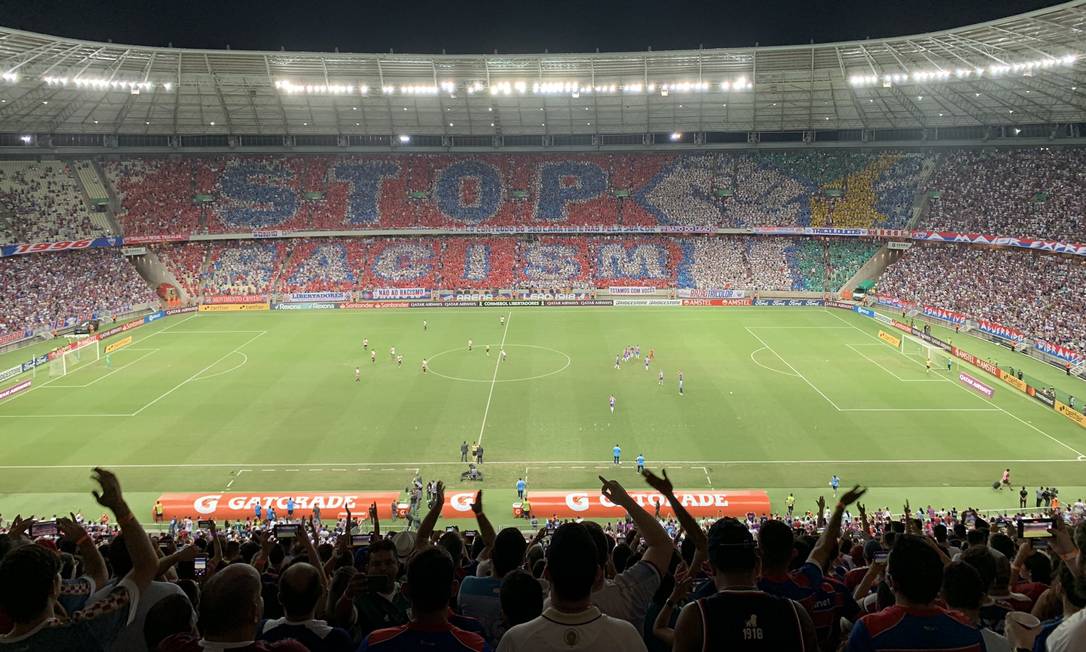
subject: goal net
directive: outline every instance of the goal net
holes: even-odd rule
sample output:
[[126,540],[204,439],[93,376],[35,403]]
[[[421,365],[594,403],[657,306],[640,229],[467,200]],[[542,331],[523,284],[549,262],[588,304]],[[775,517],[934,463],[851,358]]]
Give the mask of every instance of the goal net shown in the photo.
[[88,338],[83,340],[77,340],[72,347],[64,350],[49,361],[49,376],[64,376],[79,368],[84,367],[100,359],[100,344],[97,339]]
[[907,335],[902,338],[902,351],[905,355],[926,365],[930,361],[932,368],[936,370],[947,370],[949,360],[950,365],[954,365],[954,358],[943,349],[919,339]]

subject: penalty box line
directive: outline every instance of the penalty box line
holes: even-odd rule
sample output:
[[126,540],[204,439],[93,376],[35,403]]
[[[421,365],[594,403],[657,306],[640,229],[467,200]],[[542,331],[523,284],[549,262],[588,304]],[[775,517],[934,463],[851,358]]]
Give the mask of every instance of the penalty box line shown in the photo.
[[[996,411],[1000,411],[1066,449],[1076,454],[1079,460],[1086,460],[1086,454],[1074,448],[1034,425],[984,397],[976,395],[968,389],[949,378],[942,379],[966,393],[991,405]],[[833,312],[825,311],[833,317],[857,330],[872,339],[878,340],[877,337],[845,320]],[[904,357],[915,364],[923,366],[920,362],[903,353],[899,352]],[[1028,396],[1012,392],[1028,401]]]

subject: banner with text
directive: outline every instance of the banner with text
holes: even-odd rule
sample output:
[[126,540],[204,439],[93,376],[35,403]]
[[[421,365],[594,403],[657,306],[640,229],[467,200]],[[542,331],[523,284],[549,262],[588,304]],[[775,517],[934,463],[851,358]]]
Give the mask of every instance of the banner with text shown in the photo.
[[23,372],[24,368],[22,364],[20,364],[0,372],[0,382],[5,381]]
[[1084,360],[1084,356],[1080,353],[1071,349],[1042,340],[1037,340],[1034,345],[1037,350],[1073,364],[1078,364]]
[[120,247],[123,240],[119,237],[98,238],[69,241],[46,242],[4,245],[0,250],[0,257],[5,257],[28,254],[67,251],[91,248]]
[[655,294],[661,290],[658,288],[647,286],[612,286],[607,288],[608,292],[615,295],[648,295]]
[[755,299],[752,305],[759,306],[779,306],[802,307],[814,307],[823,305],[823,299]]
[[264,303],[268,301],[268,296],[261,294],[253,295],[211,295],[203,297],[203,303],[208,304],[231,304],[254,303]]
[[728,299],[716,298],[712,299],[706,298],[700,298],[698,299],[682,299],[681,301],[683,306],[724,306],[729,307],[748,306],[752,305],[751,299],[743,298],[734,298]]
[[977,328],[982,332],[987,333],[1002,339],[1014,341],[1020,341],[1024,339],[1025,335],[1016,329],[1004,326],[994,322],[981,319],[977,321],[978,325]]
[[681,298],[706,299],[740,299],[746,296],[746,290],[720,289],[699,289],[681,288],[676,291],[676,295]]
[[274,506],[277,517],[286,519],[288,500],[293,499],[295,503],[294,518],[312,515],[314,505],[320,508],[322,520],[345,516],[348,509],[355,515],[365,518],[372,503],[376,503],[380,520],[392,517],[392,504],[401,494],[397,491],[375,491],[370,492],[231,493],[165,493],[159,497],[164,509],[165,519],[190,517],[194,520],[208,518],[218,520],[234,520],[254,518],[257,503],[262,507],[262,517],[266,516],[267,508]]
[[878,338],[895,348],[899,348],[901,345],[901,339],[893,335],[882,330],[878,330]]
[[[749,512],[758,515],[770,513],[770,501],[767,492],[752,490],[725,491],[721,490],[674,490],[680,502],[693,516],[700,518],[730,516],[743,519]],[[532,512],[542,518],[549,518],[556,515],[560,518],[623,518],[626,513],[624,509],[615,505],[597,491],[531,491],[528,495]],[[660,504],[660,514],[670,516],[674,513],[667,499],[661,494],[649,491],[630,491],[630,496],[641,506],[651,512]],[[445,511],[446,516],[468,518],[473,516],[471,505],[476,492],[453,492],[447,498],[451,511]]]
[[1000,369],[993,363],[978,358],[972,354],[955,347],[950,350],[955,356],[985,371],[994,376],[999,377],[1000,373]]
[[104,353],[109,354],[126,346],[130,345],[133,341],[133,336],[126,336],[126,337],[111,343],[105,346]]
[[1069,243],[1047,240],[1037,240],[1025,238],[1014,238],[980,234],[936,231],[918,231],[912,231],[911,238],[916,240],[1002,246],[1006,246],[1082,256],[1086,256],[1086,244]]
[[960,371],[959,376],[959,380],[962,384],[987,398],[991,398],[994,393],[994,389],[969,374]]
[[1054,401],[1054,405],[1055,409],[1066,417],[1080,426],[1086,429],[1086,416],[1075,409],[1059,401]]
[[271,306],[267,303],[243,303],[241,304],[206,304],[199,306],[199,312],[220,312],[243,311],[269,311]]
[[183,234],[165,234],[162,235],[126,236],[123,239],[123,244],[127,245],[131,244],[134,245],[173,242],[187,241],[190,236]]
[[370,297],[375,300],[388,299],[425,299],[430,297],[430,291],[425,288],[376,288],[370,292]]
[[964,324],[966,320],[966,316],[955,312],[932,306],[923,306],[922,311],[924,315],[955,324]]
[[350,300],[350,294],[342,292],[306,292],[302,293],[293,293],[286,296],[287,302],[342,302]]
[[3,400],[27,390],[31,387],[32,381],[30,380],[26,380],[14,385],[0,390],[0,400]]

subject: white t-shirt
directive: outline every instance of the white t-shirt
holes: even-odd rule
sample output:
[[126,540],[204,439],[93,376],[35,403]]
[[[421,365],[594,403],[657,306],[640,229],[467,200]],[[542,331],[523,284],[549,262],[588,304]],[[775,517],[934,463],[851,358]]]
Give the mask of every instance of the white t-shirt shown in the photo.
[[1046,643],[1048,652],[1086,652],[1086,610],[1081,610],[1063,621],[1050,635]]
[[641,635],[629,622],[604,615],[599,609],[593,606],[580,613],[565,613],[553,608],[546,609],[541,616],[505,631],[496,652],[526,652],[558,650],[564,651],[607,652],[618,650],[625,652],[643,652],[647,649]]

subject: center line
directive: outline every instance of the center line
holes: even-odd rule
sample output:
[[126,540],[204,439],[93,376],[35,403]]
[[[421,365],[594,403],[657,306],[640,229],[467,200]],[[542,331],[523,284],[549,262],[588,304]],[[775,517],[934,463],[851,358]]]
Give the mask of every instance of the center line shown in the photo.
[[497,359],[490,386],[479,435],[476,444],[481,445],[491,402],[498,372],[502,358],[501,356],[511,320],[512,311],[506,315],[505,327],[497,356]]

